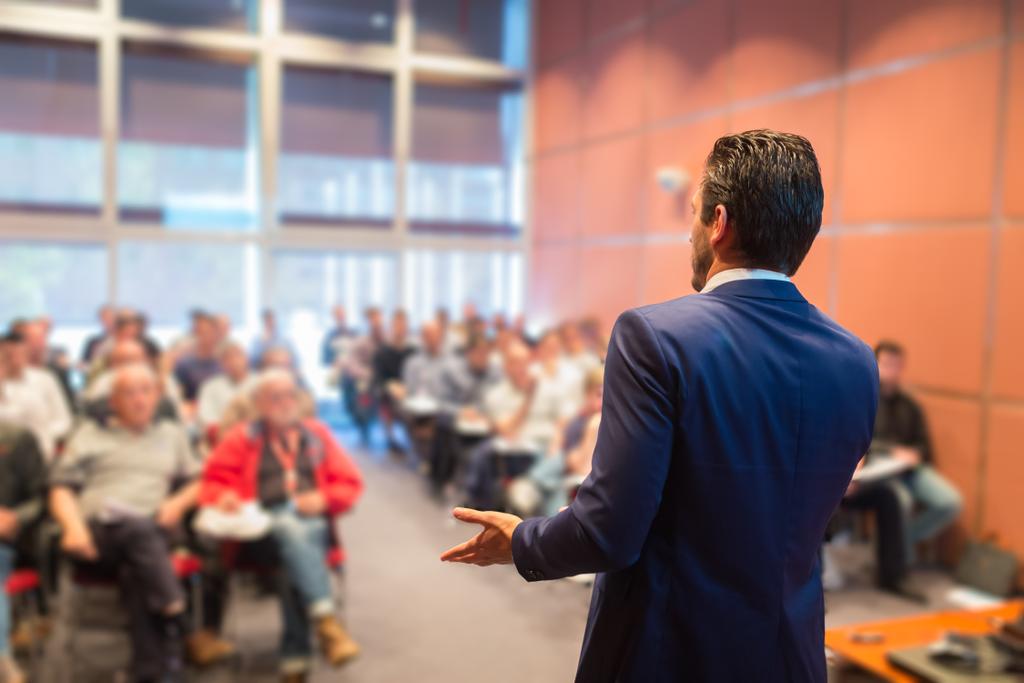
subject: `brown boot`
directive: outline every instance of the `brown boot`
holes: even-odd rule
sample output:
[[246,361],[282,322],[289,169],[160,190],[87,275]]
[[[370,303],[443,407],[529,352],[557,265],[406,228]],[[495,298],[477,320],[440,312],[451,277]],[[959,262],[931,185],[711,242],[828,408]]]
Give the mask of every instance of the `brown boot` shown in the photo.
[[282,683],[306,683],[308,679],[306,672],[293,672],[283,674],[281,679]]
[[359,647],[336,618],[332,614],[317,619],[316,624],[316,631],[324,656],[332,666],[339,666],[357,656],[360,651]]
[[211,630],[201,629],[190,635],[185,642],[189,661],[200,667],[206,667],[228,659],[235,654],[235,647],[229,642],[221,638]]

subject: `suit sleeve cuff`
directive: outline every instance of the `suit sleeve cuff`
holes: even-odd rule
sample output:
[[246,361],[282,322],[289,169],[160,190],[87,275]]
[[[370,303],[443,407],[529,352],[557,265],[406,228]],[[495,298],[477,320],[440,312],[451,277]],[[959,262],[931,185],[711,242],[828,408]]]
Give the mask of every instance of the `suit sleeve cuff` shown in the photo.
[[546,579],[545,575],[536,565],[536,554],[532,552],[529,542],[530,538],[536,539],[536,534],[532,533],[535,526],[542,520],[538,519],[525,520],[517,526],[513,533],[511,545],[512,549],[513,561],[517,570],[524,579],[529,582],[541,581]]

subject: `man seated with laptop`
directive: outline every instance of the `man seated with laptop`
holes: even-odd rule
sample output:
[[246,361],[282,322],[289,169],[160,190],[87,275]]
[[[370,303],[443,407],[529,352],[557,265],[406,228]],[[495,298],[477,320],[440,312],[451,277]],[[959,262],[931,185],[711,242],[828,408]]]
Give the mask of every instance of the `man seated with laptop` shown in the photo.
[[906,569],[914,564],[916,545],[935,538],[954,522],[962,507],[962,496],[937,470],[933,463],[929,434],[923,411],[917,401],[904,390],[902,380],[906,363],[905,350],[895,341],[883,340],[875,347],[875,354],[879,370],[880,398],[870,450],[855,476],[843,505],[854,508],[875,510],[877,516],[878,536],[878,579],[880,587],[917,600],[923,600],[905,584]]

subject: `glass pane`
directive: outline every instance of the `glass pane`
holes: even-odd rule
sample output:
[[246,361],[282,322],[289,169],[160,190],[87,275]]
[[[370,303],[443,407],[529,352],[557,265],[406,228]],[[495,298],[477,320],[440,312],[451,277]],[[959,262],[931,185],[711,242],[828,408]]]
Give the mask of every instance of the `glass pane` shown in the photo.
[[415,4],[416,34],[415,46],[417,51],[477,57],[502,62],[513,68],[525,68],[527,61],[529,18],[528,0],[418,0]]
[[257,119],[255,72],[249,65],[204,60],[185,55],[131,50],[124,53],[121,111],[122,115],[122,136],[118,150],[119,171],[118,194],[122,219],[160,223],[170,229],[248,230],[256,227],[258,207]]
[[522,313],[522,257],[518,252],[496,251],[448,251],[410,250],[406,255],[405,292],[412,319],[417,325],[431,318],[439,308],[446,308],[454,315],[458,314],[466,303],[473,303],[481,315],[488,316],[501,312],[511,317]]
[[102,151],[99,136],[99,108],[97,55],[95,47],[67,43],[26,41],[0,36],[0,189],[0,207],[8,209],[98,212],[102,199]]
[[97,309],[107,300],[107,251],[103,244],[83,244],[0,241],[0,319],[4,324],[15,318],[49,315],[58,326],[93,326]]
[[490,88],[475,88],[421,83],[416,85],[413,118],[413,160],[409,165],[408,188],[408,211],[412,229],[431,232],[516,233],[522,223],[523,175],[521,159],[522,97],[519,92]]
[[284,222],[330,222],[390,225],[394,209],[394,169],[392,155],[392,84],[390,78],[351,72],[290,68],[285,71],[281,150],[279,165],[279,206]]
[[348,314],[348,324],[357,328],[363,325],[363,311],[370,306],[378,306],[390,312],[397,304],[398,261],[393,254],[382,252],[329,252],[306,250],[276,250],[272,257],[272,283],[268,301],[277,314],[278,321],[299,357],[299,362],[304,376],[318,386],[323,377],[320,344],[333,323],[330,310],[336,305],[344,306]]
[[189,310],[199,308],[229,316],[236,325],[247,327],[255,316],[248,314],[257,307],[253,298],[258,290],[257,252],[255,246],[199,244],[176,244],[164,242],[122,242],[119,246],[117,268],[117,288],[120,304],[136,308],[148,315],[152,325],[180,330],[186,325]]
[[258,27],[259,0],[121,0],[122,13],[125,18],[136,19],[174,26],[191,26],[229,30],[245,30],[250,28],[254,30]]
[[358,42],[392,42],[394,33],[395,0],[347,0],[343,3],[336,0],[285,0],[285,12],[284,27],[286,31],[310,34]]

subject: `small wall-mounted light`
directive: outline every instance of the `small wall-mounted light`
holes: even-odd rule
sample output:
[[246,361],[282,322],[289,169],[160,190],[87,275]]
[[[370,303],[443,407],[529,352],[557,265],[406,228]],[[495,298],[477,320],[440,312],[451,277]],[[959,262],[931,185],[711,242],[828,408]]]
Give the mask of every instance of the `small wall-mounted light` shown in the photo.
[[687,190],[691,180],[690,174],[685,169],[667,166],[656,169],[655,178],[658,185],[666,192],[670,194],[675,194]]

